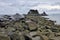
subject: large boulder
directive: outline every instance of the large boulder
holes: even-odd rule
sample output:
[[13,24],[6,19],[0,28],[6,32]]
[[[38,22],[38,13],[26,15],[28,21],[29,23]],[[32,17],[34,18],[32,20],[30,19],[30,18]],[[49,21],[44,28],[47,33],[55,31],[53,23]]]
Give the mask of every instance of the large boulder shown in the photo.
[[20,13],[16,13],[16,14],[11,17],[13,17],[15,21],[17,21],[23,18],[24,18],[24,16],[19,14]]
[[22,33],[18,32],[13,32],[15,33],[11,32],[13,33],[9,34],[11,40],[25,40],[25,39]]
[[38,25],[36,23],[32,22],[28,22],[28,26],[30,31],[36,31],[38,27]]
[[10,38],[7,34],[1,33],[0,34],[0,40],[10,40]]

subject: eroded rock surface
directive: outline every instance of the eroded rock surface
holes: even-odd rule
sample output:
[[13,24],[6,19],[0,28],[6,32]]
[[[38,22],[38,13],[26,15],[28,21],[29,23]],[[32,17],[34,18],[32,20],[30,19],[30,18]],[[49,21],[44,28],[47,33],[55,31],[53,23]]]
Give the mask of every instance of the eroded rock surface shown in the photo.
[[[60,25],[56,25],[55,22],[51,20],[48,20],[45,18],[39,15],[39,12],[37,10],[30,10],[30,12],[29,11],[27,15],[25,15],[25,17],[20,17],[20,15],[19,14],[14,15],[15,18],[6,15],[4,16],[5,18],[4,18],[0,20],[0,40],[60,40]],[[7,20],[4,20],[7,19]],[[32,13],[34,13],[32,14]],[[10,19],[8,20],[8,19]],[[45,14],[45,13],[44,13]],[[12,19],[11,18],[12,18]],[[15,20],[16,19],[16,20]]]

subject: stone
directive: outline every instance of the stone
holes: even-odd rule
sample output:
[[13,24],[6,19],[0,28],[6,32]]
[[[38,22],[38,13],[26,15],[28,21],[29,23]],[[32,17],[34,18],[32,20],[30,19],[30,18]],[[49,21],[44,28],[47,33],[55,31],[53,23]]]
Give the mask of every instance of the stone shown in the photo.
[[43,16],[49,16],[44,12],[41,14],[39,15]]
[[28,15],[34,16],[38,16],[39,15],[38,10],[35,10],[31,9],[28,13]]
[[18,33],[11,33],[13,34],[9,35],[11,40],[25,40],[24,36],[22,35],[24,34]]
[[41,36],[42,40],[48,40],[50,39],[46,36],[43,35]]
[[38,26],[37,24],[33,22],[29,22],[28,25],[30,31],[36,31]]
[[42,39],[38,36],[37,36],[33,38],[31,39],[33,40],[40,40]]
[[33,38],[34,35],[38,35],[37,34],[36,30],[34,33],[34,31],[29,33]]
[[55,36],[60,36],[60,31],[59,33],[55,33]]
[[0,40],[10,40],[10,38],[7,34],[1,33],[0,34]]

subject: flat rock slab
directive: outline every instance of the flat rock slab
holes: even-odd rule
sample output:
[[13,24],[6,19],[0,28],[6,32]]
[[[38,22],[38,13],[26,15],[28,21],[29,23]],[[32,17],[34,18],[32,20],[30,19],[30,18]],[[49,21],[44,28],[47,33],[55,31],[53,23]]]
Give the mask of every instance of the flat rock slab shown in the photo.
[[33,40],[40,40],[42,39],[38,36],[33,38],[31,39]]

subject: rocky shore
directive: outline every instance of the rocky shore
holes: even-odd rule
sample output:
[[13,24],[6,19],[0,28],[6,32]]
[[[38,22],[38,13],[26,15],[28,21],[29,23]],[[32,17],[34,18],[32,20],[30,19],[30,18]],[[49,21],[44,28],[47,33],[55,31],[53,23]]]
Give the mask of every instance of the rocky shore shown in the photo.
[[60,25],[56,25],[55,22],[56,21],[48,20],[48,18],[41,17],[43,16],[47,16],[47,15],[44,11],[43,14],[38,14],[40,13],[36,10],[30,10],[27,15],[21,16],[20,14],[16,13],[16,14],[11,16],[9,15],[4,15],[4,16],[0,18],[0,40],[60,40]]

